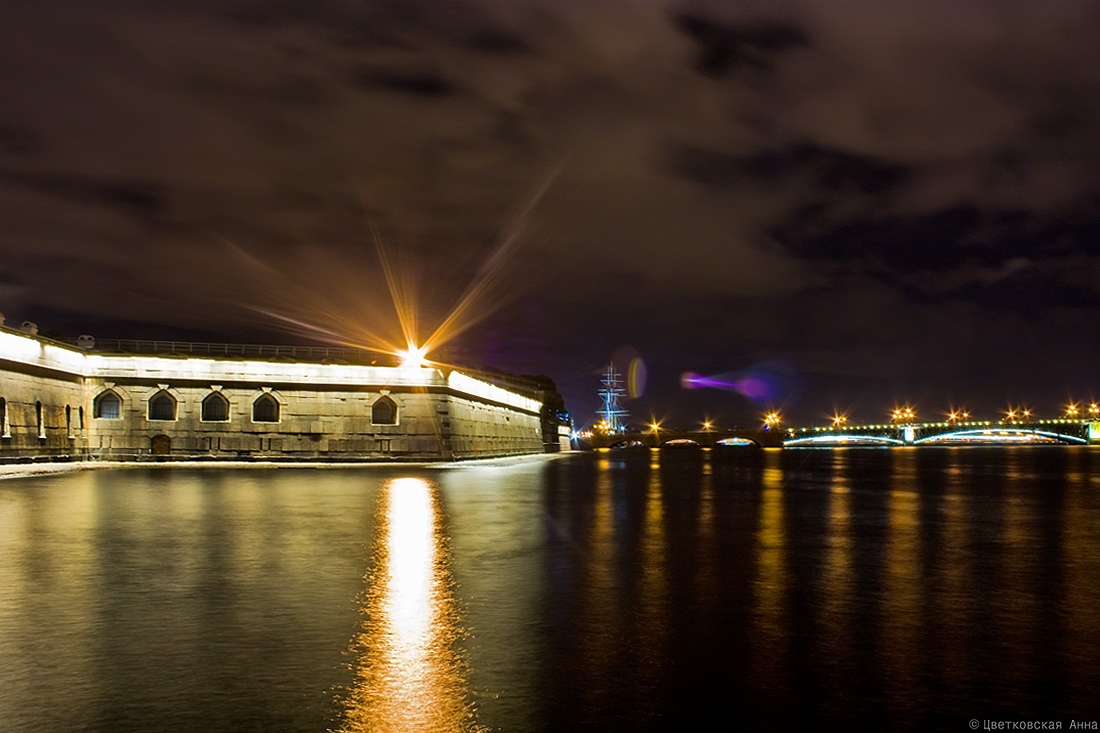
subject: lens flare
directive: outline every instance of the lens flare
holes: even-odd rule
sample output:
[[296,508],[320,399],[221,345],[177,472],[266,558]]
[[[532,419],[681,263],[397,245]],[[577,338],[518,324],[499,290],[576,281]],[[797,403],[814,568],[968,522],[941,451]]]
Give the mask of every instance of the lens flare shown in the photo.
[[791,368],[785,364],[777,362],[765,362],[754,365],[743,371],[729,372],[706,376],[693,372],[684,372],[681,376],[681,386],[685,389],[697,389],[710,388],[740,394],[758,405],[783,401],[791,398],[797,390],[798,382],[797,376]]
[[[551,189],[564,167],[564,159],[544,179],[501,233],[495,245],[468,286],[426,339],[422,339],[417,304],[416,271],[403,249],[395,249],[376,221],[367,219],[379,268],[351,261],[328,261],[329,272],[323,272],[326,262],[321,249],[312,250],[310,259],[294,272],[305,283],[312,273],[314,282],[325,282],[325,291],[302,284],[234,243],[221,239],[244,263],[256,282],[242,283],[242,287],[252,286],[267,299],[277,293],[280,305],[269,307],[247,306],[289,331],[335,345],[384,354],[406,366],[422,366],[427,352],[434,351],[500,309],[519,289],[510,294],[503,289],[517,280],[510,268],[519,258],[518,248],[530,218]],[[394,312],[401,336],[374,330],[378,325],[391,323]],[[387,292],[392,313],[384,316],[385,305],[377,295]],[[380,269],[385,285],[383,289],[371,275]],[[364,196],[364,211],[370,209]]]
[[615,350],[611,359],[612,364],[621,369],[626,368],[624,373],[625,379],[626,395],[627,399],[636,399],[644,395],[647,386],[648,370],[645,363],[637,349],[629,345],[624,345]]
[[398,352],[401,368],[418,369],[425,366],[427,349],[426,347],[416,347],[411,345],[406,349]]
[[630,361],[627,373],[627,386],[628,398],[635,399],[644,395],[647,379],[647,369],[644,362],[639,358],[635,358]]
[[772,396],[772,385],[768,383],[765,379],[754,376],[747,376],[734,383],[737,391],[755,402],[763,401]]

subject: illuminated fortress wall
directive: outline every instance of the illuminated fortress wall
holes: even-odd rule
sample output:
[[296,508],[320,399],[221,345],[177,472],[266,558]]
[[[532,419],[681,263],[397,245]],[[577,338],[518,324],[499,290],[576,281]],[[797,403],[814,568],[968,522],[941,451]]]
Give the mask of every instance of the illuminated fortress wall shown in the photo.
[[80,455],[87,445],[87,412],[83,379],[73,368],[79,362],[70,359],[64,351],[37,341],[0,330],[0,437],[0,458],[11,456],[59,456]]
[[436,369],[364,366],[232,359],[157,357],[90,353],[0,327],[0,403],[6,428],[0,441],[0,460],[24,460],[35,457],[129,459],[161,455],[175,457],[365,460],[445,460],[543,452],[539,402],[458,372],[444,373]]

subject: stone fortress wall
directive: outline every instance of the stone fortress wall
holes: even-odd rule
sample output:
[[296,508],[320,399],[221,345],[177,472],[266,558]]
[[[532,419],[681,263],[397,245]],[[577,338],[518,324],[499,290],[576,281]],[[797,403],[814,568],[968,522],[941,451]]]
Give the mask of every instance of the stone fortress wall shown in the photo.
[[302,460],[449,460],[544,452],[540,401],[460,372],[435,369],[293,362],[257,359],[101,354],[44,339],[32,332],[0,327],[0,462],[47,460],[187,458]]

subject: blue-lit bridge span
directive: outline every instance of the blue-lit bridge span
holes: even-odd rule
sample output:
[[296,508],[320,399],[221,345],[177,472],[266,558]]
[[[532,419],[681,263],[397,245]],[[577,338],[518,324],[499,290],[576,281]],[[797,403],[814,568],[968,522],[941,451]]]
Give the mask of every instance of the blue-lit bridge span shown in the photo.
[[798,429],[789,431],[783,442],[784,447],[880,446],[989,445],[1048,444],[1078,445],[1100,442],[1100,423],[1094,421],[1063,419],[1050,419],[1025,422],[1017,421],[995,422],[987,421],[892,424]]
[[1069,445],[1100,444],[1100,421],[1061,419],[1027,421],[995,422],[984,421],[865,425],[861,426],[680,431],[663,429],[631,432],[608,436],[594,436],[586,442],[588,447],[615,449],[639,448],[742,447],[779,447],[802,448],[982,445]]

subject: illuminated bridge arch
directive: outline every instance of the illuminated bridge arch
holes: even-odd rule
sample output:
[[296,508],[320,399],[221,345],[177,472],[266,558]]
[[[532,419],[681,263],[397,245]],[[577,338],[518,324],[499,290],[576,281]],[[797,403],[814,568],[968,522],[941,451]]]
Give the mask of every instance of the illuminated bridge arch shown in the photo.
[[635,439],[625,439],[614,443],[607,447],[612,450],[620,450],[629,449],[646,448],[646,445],[642,441]]
[[903,440],[883,436],[867,435],[834,434],[818,435],[784,441],[784,447],[822,447],[851,446],[855,447],[866,446],[895,446],[906,445]]
[[760,447],[759,443],[749,438],[733,436],[721,439],[715,442],[715,447],[727,448],[728,447]]
[[977,444],[1087,444],[1087,439],[1080,437],[1036,429],[1020,428],[991,428],[987,429],[970,429],[928,436],[915,440],[913,444],[942,445]]
[[675,438],[664,441],[660,444],[659,448],[671,448],[675,449],[682,448],[700,448],[701,444],[697,441],[689,438]]

